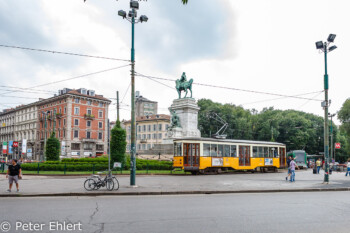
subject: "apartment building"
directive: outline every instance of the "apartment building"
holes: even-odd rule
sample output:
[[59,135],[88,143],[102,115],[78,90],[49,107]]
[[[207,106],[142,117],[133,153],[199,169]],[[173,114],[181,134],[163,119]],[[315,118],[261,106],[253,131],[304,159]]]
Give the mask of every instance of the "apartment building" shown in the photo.
[[[4,141],[5,142],[13,141],[15,136],[15,113],[16,115],[15,109],[6,109],[0,113],[0,140],[1,148],[3,148]],[[4,153],[1,149],[1,155],[5,154],[8,152]]]
[[135,113],[136,117],[138,117],[150,115],[156,115],[158,112],[158,103],[155,101],[148,100],[148,99],[142,96],[141,96],[139,91],[136,91],[135,100]]
[[49,137],[54,131],[61,144],[61,157],[90,157],[99,156],[107,153],[108,137],[108,108],[111,101],[101,95],[95,94],[95,91],[82,88],[77,90],[73,90],[66,88],[59,91],[59,95],[53,97],[42,101],[38,104],[39,126],[39,138],[41,145],[41,154],[43,153],[44,147],[44,140]]
[[[156,114],[152,115],[136,117],[136,133],[137,141],[136,145],[137,153],[142,153],[147,150],[153,149],[156,144],[162,144],[163,139],[167,138],[167,131],[170,125],[170,116],[163,114]],[[126,130],[127,134],[127,147],[126,151],[130,153],[131,137],[131,120],[122,122]]]
[[[37,141],[38,133],[37,129],[38,125],[38,121],[37,106],[38,102],[37,102],[26,105],[22,105],[15,108],[15,120],[14,141],[19,141],[19,148],[21,153],[25,154],[28,159],[39,160],[39,144]],[[23,140],[26,140],[26,146],[24,147],[27,151],[22,151],[22,146]]]

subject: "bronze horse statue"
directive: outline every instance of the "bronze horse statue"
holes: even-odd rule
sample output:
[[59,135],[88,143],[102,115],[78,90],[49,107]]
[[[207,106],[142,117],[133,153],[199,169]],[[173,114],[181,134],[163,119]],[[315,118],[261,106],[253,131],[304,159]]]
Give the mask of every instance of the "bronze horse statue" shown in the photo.
[[181,82],[180,80],[176,80],[176,87],[179,97],[180,100],[181,98],[181,91],[187,92],[186,93],[184,97],[185,98],[187,97],[188,91],[189,89],[191,93],[191,97],[189,98],[192,98],[192,87],[193,79],[191,79],[188,81]]

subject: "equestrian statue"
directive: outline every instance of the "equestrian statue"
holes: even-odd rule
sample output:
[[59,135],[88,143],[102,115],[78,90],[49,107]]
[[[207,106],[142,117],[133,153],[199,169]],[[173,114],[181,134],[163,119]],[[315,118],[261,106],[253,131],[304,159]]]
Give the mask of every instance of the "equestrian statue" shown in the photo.
[[184,71],[181,77],[181,78],[176,80],[176,87],[179,97],[180,100],[181,98],[181,91],[187,92],[186,93],[184,97],[186,99],[188,92],[189,89],[191,93],[191,97],[189,98],[192,98],[192,87],[193,79],[190,79],[188,82],[187,80],[185,72]]

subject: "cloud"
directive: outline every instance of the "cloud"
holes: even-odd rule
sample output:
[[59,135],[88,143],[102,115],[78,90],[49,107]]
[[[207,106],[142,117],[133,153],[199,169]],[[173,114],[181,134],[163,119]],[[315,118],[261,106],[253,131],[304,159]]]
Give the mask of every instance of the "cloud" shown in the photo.
[[[139,15],[145,14],[150,18],[147,23],[137,25],[136,43],[137,47],[136,50],[140,52],[142,57],[149,59],[156,65],[158,69],[168,71],[173,71],[178,65],[189,61],[209,58],[214,59],[218,59],[233,55],[232,46],[229,45],[234,36],[235,26],[235,15],[227,0],[220,0],[216,1],[208,0],[194,0],[184,7],[179,1],[167,1],[165,5],[163,0],[154,0],[140,6]],[[147,15],[151,11],[152,15]]]

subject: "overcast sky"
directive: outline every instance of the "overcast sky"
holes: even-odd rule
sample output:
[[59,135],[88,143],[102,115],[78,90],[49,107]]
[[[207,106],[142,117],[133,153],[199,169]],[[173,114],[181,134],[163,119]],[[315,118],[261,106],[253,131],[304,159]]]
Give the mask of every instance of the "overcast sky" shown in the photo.
[[[349,96],[349,83],[348,72],[350,49],[350,32],[348,24],[350,21],[349,2],[345,0],[298,0],[288,1],[266,0],[190,0],[189,5],[183,6],[180,0],[149,0],[140,2],[139,15],[148,15],[149,22],[136,25],[136,71],[145,75],[169,79],[177,79],[184,72],[197,83],[228,87],[253,91],[298,96],[317,100],[310,100],[290,98],[280,98],[276,96],[193,85],[193,98],[208,98],[221,103],[230,103],[248,108],[260,110],[265,107],[273,107],[277,109],[294,109],[312,113],[322,116],[321,100],[325,98],[323,91],[324,57],[315,47],[315,42],[327,39],[329,33],[337,34],[335,42],[338,48],[329,54],[328,67],[330,82],[329,97],[332,101],[330,112],[336,113]],[[81,0],[0,0],[0,44],[77,53],[124,59],[130,59],[131,24],[117,15],[119,9],[129,10],[129,0],[89,0],[85,3]],[[35,88],[36,93],[31,93],[27,90],[19,91],[11,87],[27,88],[126,65],[126,61],[115,61],[22,50],[0,47],[0,109],[33,102],[40,97],[46,98],[51,96],[63,87],[95,89],[97,93],[109,98],[114,98],[118,89],[122,102],[121,119],[130,119],[130,67],[125,67],[115,70],[72,80]],[[177,94],[173,82],[157,80],[166,85],[145,78],[136,77],[136,88],[144,97],[159,102],[159,113],[168,113],[168,108]],[[115,98],[110,107],[110,120],[116,119]]]

